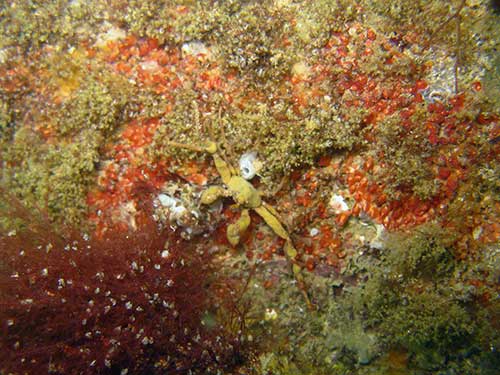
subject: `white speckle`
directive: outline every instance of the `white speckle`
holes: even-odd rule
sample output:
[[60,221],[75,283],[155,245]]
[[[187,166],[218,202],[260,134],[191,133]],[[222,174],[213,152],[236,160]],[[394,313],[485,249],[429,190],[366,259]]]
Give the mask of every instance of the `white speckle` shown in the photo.
[[164,250],[163,252],[162,250],[161,257],[163,258],[167,258],[171,255],[170,254],[169,250]]
[[357,35],[358,31],[356,27],[350,27],[348,30],[348,34],[353,37]]
[[185,43],[184,43],[181,48],[181,49],[183,56],[190,55],[200,57],[209,57],[210,53],[209,49],[205,46],[205,44],[199,41],[190,41]]
[[168,287],[170,287],[174,285],[174,281],[172,279],[168,279],[170,280],[167,280],[166,285]]
[[316,228],[311,228],[309,233],[311,237],[317,236],[319,234],[319,230]]
[[312,70],[311,70],[310,66],[303,61],[299,61],[292,66],[292,72],[294,75],[299,77],[303,79],[307,79],[311,74]]
[[154,267],[156,270],[160,270],[161,269],[161,265],[159,264],[155,264]]
[[122,369],[120,373],[120,375],[127,375],[128,373],[128,368],[124,369]]
[[271,321],[276,319],[278,315],[276,311],[273,309],[266,308],[264,319],[267,321]]
[[133,305],[129,300],[125,305],[126,309],[130,310],[133,306]]
[[7,62],[9,58],[10,54],[10,53],[9,49],[5,48],[1,48],[3,49],[0,49],[0,64],[3,64]]
[[341,195],[333,194],[329,202],[330,207],[333,209],[335,214],[338,214],[346,211],[350,209],[349,208],[343,197]]
[[483,232],[483,229],[480,225],[473,230],[473,238],[474,240],[478,240],[481,236]]
[[140,66],[143,70],[153,72],[159,70],[160,66],[159,65],[156,61],[152,60],[150,61],[146,61],[141,63]]
[[45,277],[46,276],[48,276],[48,270],[49,269],[46,268],[42,269],[41,274],[41,275]]
[[162,302],[163,307],[169,309],[173,308],[176,305],[172,302],[170,302],[170,303],[164,300]]
[[107,31],[107,32],[99,34],[95,43],[95,47],[101,48],[106,47],[106,46],[110,41],[114,41],[125,38],[127,34],[126,34],[125,30],[118,28],[114,27],[110,27]]
[[385,230],[384,226],[380,224],[376,224],[376,234],[375,236],[371,241],[369,246],[375,249],[383,249],[384,245],[385,235]]
[[12,319],[8,319],[7,321],[7,325],[9,326],[13,326],[14,324],[14,320]]

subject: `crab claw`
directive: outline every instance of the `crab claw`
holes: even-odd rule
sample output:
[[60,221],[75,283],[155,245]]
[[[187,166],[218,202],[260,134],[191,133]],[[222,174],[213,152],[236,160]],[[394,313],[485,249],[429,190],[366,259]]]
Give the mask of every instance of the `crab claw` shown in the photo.
[[236,246],[239,242],[242,234],[246,231],[251,222],[250,217],[248,210],[243,210],[241,215],[235,223],[230,224],[227,228],[227,238],[229,242],[232,246]]
[[221,197],[225,196],[225,190],[223,187],[219,186],[211,186],[202,192],[200,199],[200,202],[205,205],[209,205],[211,204]]

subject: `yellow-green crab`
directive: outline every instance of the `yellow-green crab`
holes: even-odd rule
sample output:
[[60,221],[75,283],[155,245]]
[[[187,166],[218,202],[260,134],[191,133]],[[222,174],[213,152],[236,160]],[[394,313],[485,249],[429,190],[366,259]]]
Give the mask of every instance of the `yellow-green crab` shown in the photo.
[[221,197],[229,197],[233,199],[236,204],[242,208],[242,212],[238,220],[227,227],[227,238],[231,245],[235,246],[239,243],[241,236],[246,230],[250,224],[250,219],[249,210],[252,210],[258,214],[273,231],[277,235],[285,241],[284,250],[286,256],[291,266],[293,274],[304,297],[309,308],[314,308],[307,293],[304,280],[302,273],[302,268],[296,259],[298,253],[294,246],[290,237],[280,220],[278,212],[271,206],[262,200],[260,192],[248,181],[239,175],[234,168],[219,155],[217,143],[208,140],[202,147],[169,141],[170,146],[188,149],[199,152],[206,152],[210,154],[213,159],[216,168],[221,178],[223,185],[214,185],[207,188],[202,194],[200,199],[202,204],[207,205],[211,204]]

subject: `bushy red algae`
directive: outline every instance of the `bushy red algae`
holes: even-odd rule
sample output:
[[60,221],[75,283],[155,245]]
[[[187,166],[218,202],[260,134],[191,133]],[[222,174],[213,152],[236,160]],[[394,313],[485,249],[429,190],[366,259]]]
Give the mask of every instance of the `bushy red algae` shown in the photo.
[[[216,323],[204,325],[204,315],[215,306],[210,299],[210,286],[215,280],[212,264],[213,256],[198,244],[185,241],[175,232],[169,229],[160,229],[153,220],[143,221],[136,232],[110,231],[103,238],[94,238],[68,231],[66,239],[55,233],[50,227],[35,223],[23,229],[0,236],[1,259],[0,268],[0,318],[3,333],[0,340],[0,372],[24,374],[52,373],[61,374],[84,374],[107,373],[124,374],[185,373],[189,370],[205,374],[231,364],[239,349],[238,341]],[[29,219],[29,211],[22,211],[22,219]]]

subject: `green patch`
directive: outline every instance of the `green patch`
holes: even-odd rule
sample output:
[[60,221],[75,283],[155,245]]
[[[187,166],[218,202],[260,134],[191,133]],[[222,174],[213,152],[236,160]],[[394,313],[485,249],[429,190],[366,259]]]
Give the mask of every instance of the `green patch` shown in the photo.
[[131,114],[138,111],[138,106],[136,97],[137,93],[133,86],[124,78],[105,70],[98,70],[85,79],[73,97],[68,101],[64,103],[60,111],[57,127],[60,134],[65,135],[74,134],[83,131],[91,130],[104,136],[112,134],[115,130],[131,117]]
[[439,185],[432,170],[432,165],[427,160],[436,153],[435,152],[429,142],[427,137],[424,123],[420,117],[425,116],[424,106],[414,115],[414,119],[417,124],[416,129],[409,132],[401,125],[399,116],[395,115],[388,117],[377,126],[376,131],[377,136],[376,151],[376,155],[383,155],[382,161],[388,164],[387,170],[391,174],[379,176],[385,183],[385,191],[392,197],[397,197],[399,191],[409,189],[423,200],[431,198],[439,191]]

